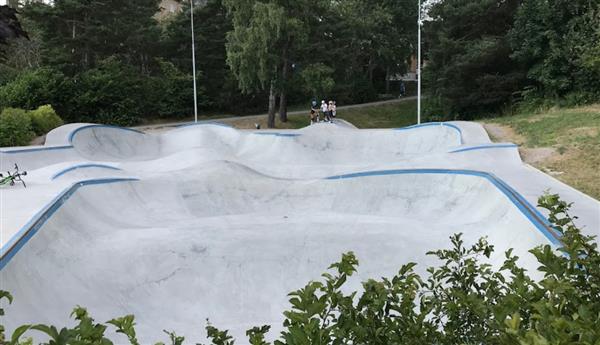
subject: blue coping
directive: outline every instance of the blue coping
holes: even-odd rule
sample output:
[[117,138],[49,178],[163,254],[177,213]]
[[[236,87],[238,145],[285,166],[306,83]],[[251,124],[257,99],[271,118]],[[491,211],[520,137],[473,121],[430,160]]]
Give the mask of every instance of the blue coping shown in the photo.
[[429,123],[424,123],[416,125],[407,126],[407,127],[396,128],[393,130],[408,130],[418,128],[434,126],[444,126],[449,127],[457,131],[459,136],[459,144],[461,145],[463,144],[462,131],[459,127],[453,124],[445,122],[427,122]]
[[461,148],[449,151],[449,153],[455,153],[471,151],[478,150],[492,149],[509,148],[518,148],[518,145],[514,144],[489,144],[485,145],[481,145],[469,147]]
[[175,128],[182,128],[196,126],[201,126],[210,125],[228,128],[233,128],[232,126],[225,124],[213,121],[207,120],[209,121],[201,121],[197,123],[191,123],[183,124],[175,126]]
[[0,250],[0,269],[1,271],[17,253],[40,229],[65,202],[80,188],[84,186],[125,182],[138,181],[138,179],[130,178],[109,178],[105,179],[98,179],[81,181],[72,185],[64,190],[49,203],[40,211],[31,218],[29,222],[22,227]]
[[401,170],[387,170],[363,172],[327,177],[326,180],[346,179],[373,176],[399,175],[416,174],[448,174],[474,176],[484,178],[490,182],[503,193],[536,228],[554,245],[561,245],[560,233],[556,232],[553,227],[544,215],[527,201],[522,195],[496,176],[490,173],[472,170],[431,169],[403,169]]
[[1,153],[10,154],[15,154],[33,152],[46,151],[55,150],[72,149],[73,147],[72,142],[75,135],[81,130],[90,128],[95,127],[101,127],[117,129],[135,132],[141,134],[145,134],[142,132],[134,129],[115,126],[95,124],[85,125],[78,128],[69,133],[68,138],[70,145],[54,146],[43,147],[18,149],[0,150]]
[[54,180],[63,175],[71,171],[79,169],[90,168],[103,168],[107,169],[114,170],[122,171],[122,169],[115,167],[103,164],[78,164],[80,165],[75,165],[60,171],[52,176],[50,180]]
[[251,134],[258,135],[268,136],[285,137],[298,137],[302,135],[303,134],[288,133],[270,132],[254,132]]
[[0,150],[1,153],[10,154],[16,154],[34,152],[42,151],[70,149],[74,147],[71,145],[67,145],[65,146],[56,146],[42,147],[30,148],[16,149],[4,150]]

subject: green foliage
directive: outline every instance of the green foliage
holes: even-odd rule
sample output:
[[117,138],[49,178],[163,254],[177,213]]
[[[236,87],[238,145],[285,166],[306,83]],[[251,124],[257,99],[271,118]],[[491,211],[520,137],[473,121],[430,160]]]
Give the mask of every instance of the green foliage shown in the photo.
[[[470,119],[488,114],[501,112],[520,102],[528,107],[563,105],[572,106],[600,101],[600,49],[600,6],[598,1],[578,0],[573,1],[549,0],[502,1],[498,0],[448,0],[435,3],[429,14],[433,19],[426,27],[427,59],[429,63],[424,70],[427,87],[432,95],[440,100],[446,118]],[[472,18],[467,23],[463,18]]]
[[577,0],[567,2],[554,0],[525,0],[519,8],[515,16],[515,23],[510,32],[510,40],[513,51],[512,55],[515,60],[526,65],[528,69],[527,77],[531,80],[531,84],[542,97],[555,98],[561,98],[570,93],[577,92],[595,92],[596,100],[600,99],[600,71],[597,67],[597,51],[600,38],[600,6],[597,1]]
[[159,10],[159,0],[131,1],[108,0],[104,1],[93,1],[57,0],[50,4],[39,2],[27,2],[22,10],[23,16],[32,22],[40,32],[43,60],[45,64],[58,67],[64,73],[71,76],[97,66],[100,62],[112,56],[128,61],[129,65],[143,72],[148,72],[151,68],[152,57],[158,47],[160,31],[154,16]]
[[140,345],[136,337],[134,317],[133,315],[128,315],[126,316],[110,320],[106,323],[114,325],[117,329],[117,333],[121,333],[126,335],[131,345]]
[[0,114],[0,147],[15,146],[22,146],[29,145],[30,141],[34,138],[35,134],[32,129],[32,121],[26,110],[14,108],[5,108]]
[[[193,100],[194,98],[192,85],[193,79],[191,75],[185,74],[174,65],[168,61],[160,60],[158,61],[160,68],[161,76],[154,79],[156,83],[156,88],[160,90],[160,94],[158,99],[157,110],[158,115],[162,117],[184,117],[193,113]],[[199,106],[203,106],[205,102],[203,96],[204,90],[201,84],[199,90],[200,99],[198,100]]]
[[323,98],[330,93],[334,86],[335,82],[332,77],[334,70],[331,68],[321,63],[317,63],[308,66],[301,71],[301,76],[305,90],[314,97],[319,98]]
[[249,5],[247,1],[227,1],[223,3],[233,15],[233,29],[227,36],[227,62],[239,82],[239,87],[243,92],[248,93],[257,90],[266,90],[278,77],[279,53],[278,44],[284,32],[285,20],[285,9],[272,2],[268,3],[258,2]]
[[498,112],[511,102],[514,93],[523,86],[525,72],[521,66],[513,62],[510,57],[511,51],[509,41],[507,36],[520,2],[516,0],[503,1],[499,0],[451,0],[434,3],[429,14],[434,20],[426,25],[426,37],[429,47],[426,58],[429,62],[424,71],[424,79],[431,95],[441,100],[445,113],[467,120],[487,112]]
[[39,107],[35,110],[30,111],[29,115],[31,118],[32,125],[34,132],[38,135],[43,135],[47,133],[53,129],[63,125],[64,122],[62,120],[55,112],[51,105],[44,105]]
[[[344,254],[339,262],[332,264],[319,281],[312,281],[302,288],[289,293],[290,309],[284,312],[283,330],[274,344],[437,344],[444,345],[467,344],[530,345],[553,344],[597,344],[600,334],[600,255],[595,237],[583,235],[574,223],[575,218],[569,214],[570,205],[555,195],[546,194],[539,199],[539,206],[548,210],[550,223],[561,236],[562,245],[557,249],[545,244],[530,250],[539,263],[538,273],[540,277],[535,280],[529,277],[527,271],[518,265],[518,258],[508,249],[503,265],[492,265],[489,260],[495,248],[483,238],[471,245],[465,244],[461,234],[451,236],[451,247],[427,253],[439,259],[439,266],[428,268],[428,278],[424,278],[415,272],[415,263],[405,264],[392,278],[371,279],[362,283],[362,291],[349,292],[345,285],[357,270],[358,260],[352,252]],[[15,330],[8,344],[18,344],[21,337],[31,330],[41,331],[50,337],[50,344],[113,344],[104,336],[107,326],[95,323],[84,308],[76,307],[72,314],[79,324],[72,328],[63,328],[59,331],[56,327],[43,325],[25,325]],[[106,322],[116,327],[116,332],[126,335],[130,344],[137,345],[134,317],[130,315]],[[233,345],[235,341],[228,332],[220,330],[209,323],[206,327],[208,339],[215,345]],[[255,345],[268,345],[266,338],[271,326],[266,325],[247,330],[248,343]],[[182,345],[184,338],[166,330],[172,345]],[[0,292],[0,298],[12,299],[7,292]]]
[[32,70],[27,70],[20,74],[13,80],[0,87],[0,109],[6,107],[18,107],[24,109],[32,110],[42,105],[49,104],[60,104],[68,97],[70,88],[62,73],[54,69],[45,67]]
[[[2,303],[2,300],[5,299],[7,300],[9,304],[11,304],[13,300],[12,296],[9,292],[0,290],[0,303]],[[4,344],[5,340],[5,329],[4,325],[0,324],[0,344]],[[0,317],[5,315],[4,309],[0,307]]]

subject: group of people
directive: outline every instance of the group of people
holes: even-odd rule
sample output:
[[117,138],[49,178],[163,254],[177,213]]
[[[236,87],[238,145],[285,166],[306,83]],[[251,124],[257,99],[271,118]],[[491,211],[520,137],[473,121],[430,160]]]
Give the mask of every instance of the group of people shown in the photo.
[[322,99],[320,107],[318,105],[316,99],[313,99],[311,105],[310,117],[311,125],[315,123],[321,122],[321,115],[322,117],[322,121],[332,123],[334,118],[336,117],[336,110],[337,112],[336,102],[332,100],[328,102]]

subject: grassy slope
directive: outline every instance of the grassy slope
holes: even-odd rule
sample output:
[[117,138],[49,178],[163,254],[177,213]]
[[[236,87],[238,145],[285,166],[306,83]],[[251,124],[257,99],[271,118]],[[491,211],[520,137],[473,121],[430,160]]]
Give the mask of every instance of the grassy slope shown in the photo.
[[[595,198],[600,200],[600,104],[590,106],[562,109],[553,109],[538,113],[523,113],[512,116],[497,118],[490,121],[494,124],[504,126],[512,130],[512,134],[496,139],[500,141],[512,141],[520,145],[525,161],[550,174],[570,185]],[[536,152],[539,152],[544,149],[542,157],[536,157]]]

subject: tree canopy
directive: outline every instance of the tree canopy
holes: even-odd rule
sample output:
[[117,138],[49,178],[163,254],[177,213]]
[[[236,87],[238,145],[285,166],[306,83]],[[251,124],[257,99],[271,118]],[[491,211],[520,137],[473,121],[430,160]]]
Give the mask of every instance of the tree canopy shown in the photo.
[[[194,17],[200,111],[242,114],[269,111],[272,126],[278,109],[281,121],[286,121],[288,104],[307,104],[310,98],[336,99],[340,105],[377,100],[380,95],[394,93],[390,84],[406,71],[416,51],[417,2],[412,0],[208,0],[196,2]],[[30,39],[9,39],[0,48],[0,109],[13,106],[31,110],[49,103],[68,121],[90,121],[129,124],[156,117],[186,117],[193,109],[191,50],[190,7],[184,5],[179,12],[159,16],[159,0],[57,0],[50,3],[27,1],[8,22]],[[425,90],[431,104],[446,118],[468,119],[497,113],[514,106],[538,100],[577,103],[595,102],[600,98],[600,4],[595,0],[443,0],[427,5],[427,21],[424,26]],[[102,81],[121,87],[121,93],[115,94],[90,80]]]

